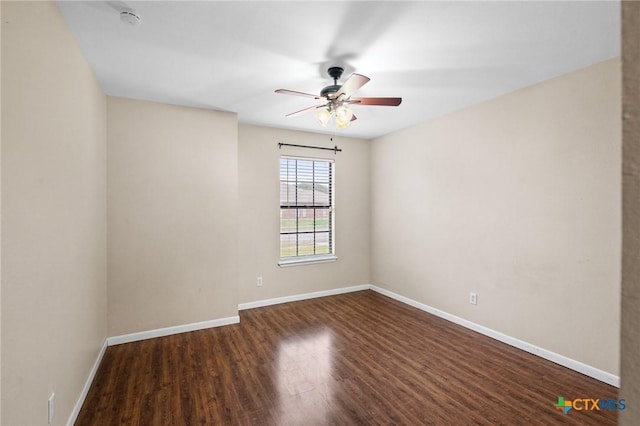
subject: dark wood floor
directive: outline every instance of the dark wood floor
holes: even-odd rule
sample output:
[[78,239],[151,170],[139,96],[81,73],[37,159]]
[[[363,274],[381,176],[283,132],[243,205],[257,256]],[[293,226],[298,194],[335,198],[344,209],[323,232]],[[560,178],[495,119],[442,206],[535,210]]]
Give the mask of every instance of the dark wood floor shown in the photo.
[[240,324],[176,335],[109,347],[78,418],[76,425],[216,425],[220,424],[259,425],[391,424],[512,425],[554,424],[615,425],[617,418],[616,411],[571,411],[565,415],[553,407],[559,398],[617,398],[617,389],[585,376],[370,291],[353,293],[242,311]]

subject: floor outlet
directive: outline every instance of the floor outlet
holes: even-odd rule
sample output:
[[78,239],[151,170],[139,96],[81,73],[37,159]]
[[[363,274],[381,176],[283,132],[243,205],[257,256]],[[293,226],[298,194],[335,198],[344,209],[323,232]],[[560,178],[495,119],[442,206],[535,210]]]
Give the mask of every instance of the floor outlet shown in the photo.
[[55,417],[55,393],[52,393],[49,398],[48,401],[48,422],[50,425],[53,421]]
[[264,286],[263,285],[263,278],[260,276],[258,276],[256,282],[258,287]]
[[472,292],[470,293],[469,302],[470,304],[477,305],[477,294]]

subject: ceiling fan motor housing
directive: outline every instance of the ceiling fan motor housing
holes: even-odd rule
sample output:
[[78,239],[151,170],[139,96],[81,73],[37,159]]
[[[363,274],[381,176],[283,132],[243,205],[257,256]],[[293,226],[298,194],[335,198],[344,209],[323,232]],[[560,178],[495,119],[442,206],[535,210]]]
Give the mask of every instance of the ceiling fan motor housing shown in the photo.
[[321,90],[320,95],[321,96],[328,99],[332,99],[341,87],[341,85],[330,85],[325,87]]

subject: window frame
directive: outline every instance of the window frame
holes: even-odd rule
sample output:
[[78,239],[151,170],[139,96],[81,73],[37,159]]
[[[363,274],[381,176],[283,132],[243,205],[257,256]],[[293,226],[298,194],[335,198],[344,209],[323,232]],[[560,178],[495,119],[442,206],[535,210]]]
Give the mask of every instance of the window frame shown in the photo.
[[[282,267],[331,262],[337,261],[335,238],[335,160],[327,158],[323,158],[291,155],[280,155],[278,160],[280,201],[279,206],[279,248],[278,265]],[[281,236],[283,235],[282,222],[282,212],[283,208],[282,199],[282,175],[281,160],[289,160],[319,162],[328,163],[330,168],[329,211],[329,248],[330,252],[326,254],[307,254],[281,257],[282,243]],[[327,207],[317,206],[313,203],[304,207],[291,206],[287,208],[297,211],[302,208],[320,209]],[[298,215],[296,212],[296,232],[287,234],[301,235],[297,230]],[[316,184],[315,175],[312,179],[312,183]],[[298,181],[296,176],[296,183],[305,181]],[[317,234],[314,228],[313,235]],[[325,231],[317,231],[322,233]]]

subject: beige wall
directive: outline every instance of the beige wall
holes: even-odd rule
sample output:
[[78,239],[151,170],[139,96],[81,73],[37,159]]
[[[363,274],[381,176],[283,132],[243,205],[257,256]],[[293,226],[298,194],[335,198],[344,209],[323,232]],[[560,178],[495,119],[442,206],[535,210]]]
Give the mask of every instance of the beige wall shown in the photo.
[[[1,260],[0,263],[0,331],[2,327],[2,300],[1,296],[2,292],[2,279]],[[0,175],[1,177],[1,160],[2,132],[1,133],[2,125],[2,104],[0,100]],[[2,387],[1,380],[1,370],[0,373],[0,424],[2,417],[2,409],[1,411],[2,403],[2,395],[1,391]],[[1,181],[0,184],[0,240],[2,233],[1,227],[2,219],[1,194]],[[0,55],[0,98],[1,100],[1,86],[2,64],[1,53]],[[2,348],[2,344],[1,331],[0,333],[0,371],[1,369],[2,362],[1,360]],[[0,25],[2,25],[2,7],[0,7]],[[1,35],[2,31],[0,31],[0,47],[2,38]],[[0,246],[0,260],[1,258],[1,243]],[[0,54],[1,52],[1,46],[0,48]]]
[[66,424],[106,336],[106,99],[54,2],[2,2],[2,364],[2,425],[47,424],[47,397],[55,391],[57,402],[55,424]]
[[621,337],[621,381],[620,398],[626,398],[628,408],[620,414],[619,421],[621,425],[636,426],[640,417],[640,346],[640,261],[640,185],[640,42],[640,2],[624,2],[622,10],[623,134],[623,239]]
[[[331,141],[330,136],[245,125],[239,127],[239,148],[240,220],[239,233],[241,265],[238,284],[239,299],[241,303],[370,283],[369,245],[369,172],[370,142],[366,140],[336,137]],[[284,267],[278,267],[279,251],[279,159],[281,155],[291,155],[335,159],[335,250],[338,260],[330,263]],[[336,145],[344,151],[337,154],[327,151],[288,147],[278,148],[278,142],[326,147],[332,148]],[[256,276],[263,276],[263,287],[256,287]]]
[[[1,368],[2,362],[1,358],[2,350],[2,335],[1,331],[2,327],[2,300],[1,296],[2,292],[2,277],[1,260],[0,262],[0,424],[2,420],[2,402],[2,395],[1,391],[2,387],[1,376]],[[2,125],[2,102],[0,101],[0,177],[2,172],[1,163],[2,131],[1,133]],[[0,100],[2,98],[1,89],[2,86],[1,81],[2,72],[1,43],[2,38],[1,35],[2,31],[0,31]],[[1,178],[0,180],[0,239],[1,241],[2,230],[1,225],[2,221],[1,192]],[[0,5],[0,25],[2,25],[2,8]],[[0,245],[0,259],[2,259],[1,254],[1,242]]]
[[[105,97],[53,2],[2,2],[1,133],[1,216],[0,311],[2,375],[1,424],[46,424],[48,394],[57,393],[56,425],[66,423],[105,337],[237,315],[236,304],[373,282],[392,291],[618,375],[620,276],[620,93],[619,62],[610,61],[372,141],[311,134],[238,124],[234,114]],[[277,158],[282,154],[334,158],[336,162],[336,263],[278,268]],[[632,232],[625,241],[626,266],[622,312],[622,396],[631,401],[638,394],[636,248],[637,239]],[[625,230],[636,232],[635,120],[627,120],[625,144]],[[277,142],[342,147],[341,154],[292,148],[277,149]],[[469,290],[479,293],[479,305],[467,304]],[[634,414],[631,407],[620,419],[630,425]],[[638,61],[629,62],[627,76],[632,76]],[[264,277],[264,287],[255,287],[257,275]],[[633,97],[635,80],[624,85]],[[273,215],[255,214],[270,209]]]
[[[501,97],[485,103],[374,140],[372,152],[372,281],[377,285],[484,326],[617,375],[619,371],[621,189],[620,61],[611,60]],[[478,292],[478,306],[469,305],[469,292]]]
[[237,315],[237,274],[238,260],[237,227],[238,167],[237,154],[237,119],[235,114],[108,97],[108,319],[110,336],[223,318]]

